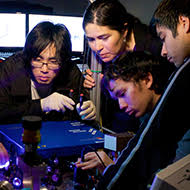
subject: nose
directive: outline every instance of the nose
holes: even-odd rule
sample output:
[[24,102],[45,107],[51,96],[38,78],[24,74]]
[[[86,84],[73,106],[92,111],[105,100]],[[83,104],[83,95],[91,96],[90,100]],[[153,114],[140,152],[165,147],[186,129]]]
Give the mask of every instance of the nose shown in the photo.
[[48,64],[47,63],[43,63],[42,68],[41,67],[42,72],[48,72]]
[[96,51],[99,53],[103,48],[103,46],[101,40],[97,39],[99,40],[96,40]]
[[123,98],[118,98],[119,105],[120,109],[125,109],[129,106],[128,105]]
[[167,52],[166,47],[164,42],[162,45],[161,54],[161,56],[166,57],[167,56]]

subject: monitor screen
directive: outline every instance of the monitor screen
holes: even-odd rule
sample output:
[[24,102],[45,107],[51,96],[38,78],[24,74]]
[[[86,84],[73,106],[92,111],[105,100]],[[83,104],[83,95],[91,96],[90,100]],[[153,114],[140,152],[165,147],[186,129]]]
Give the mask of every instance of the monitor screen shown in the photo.
[[24,47],[25,40],[26,34],[26,16],[27,15],[18,13],[19,14],[13,13],[0,13],[0,47]]
[[31,31],[34,26],[40,22],[45,21],[49,21],[54,23],[55,24],[60,23],[65,25],[69,31],[71,35],[72,49],[73,52],[83,52],[84,46],[84,32],[82,26],[82,22],[83,18],[82,17],[70,16],[51,15],[45,15],[33,14],[29,14],[29,32]]

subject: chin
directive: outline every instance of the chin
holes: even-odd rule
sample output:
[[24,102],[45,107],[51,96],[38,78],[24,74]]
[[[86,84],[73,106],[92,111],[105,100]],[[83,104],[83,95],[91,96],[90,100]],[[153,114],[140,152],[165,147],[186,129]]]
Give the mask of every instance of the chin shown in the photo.
[[46,85],[50,84],[50,81],[38,81],[38,84],[42,85]]
[[109,57],[105,58],[101,58],[100,56],[100,58],[103,62],[107,63],[113,60],[115,58],[110,57],[112,58]]
[[112,61],[112,59],[108,59],[110,60],[101,60],[105,63],[108,63]]
[[142,114],[138,112],[133,115],[137,118],[138,118],[142,116]]

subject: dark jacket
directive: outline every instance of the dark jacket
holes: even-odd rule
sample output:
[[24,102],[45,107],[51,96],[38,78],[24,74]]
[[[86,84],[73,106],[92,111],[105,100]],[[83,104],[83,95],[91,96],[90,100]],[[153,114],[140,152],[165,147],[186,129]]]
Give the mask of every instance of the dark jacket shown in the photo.
[[[52,111],[48,114],[43,113],[40,104],[40,99],[32,100],[31,95],[31,75],[30,71],[26,67],[24,56],[22,52],[20,52],[8,58],[5,62],[1,63],[0,68],[0,123],[12,123],[21,121],[22,116],[27,115],[37,115],[43,117],[43,120],[62,120],[74,118],[78,116],[76,110],[71,114],[68,110],[63,114],[59,112]],[[74,89],[73,98],[77,105],[79,101],[79,94],[80,92],[84,94],[84,99],[89,99],[89,96],[85,90],[81,86],[84,80],[82,75],[79,69],[74,63],[70,62],[67,71],[60,71],[59,74],[54,81],[52,93],[57,92],[67,96],[69,96],[70,89]],[[83,89],[79,92],[80,87]]]
[[[162,95],[153,113],[156,113],[155,116],[150,124],[146,121],[151,121],[151,120],[144,121],[142,125],[136,135],[129,143],[123,151],[117,161],[115,165],[108,167],[96,189],[99,190],[104,190],[108,189],[117,190],[123,189],[124,186],[126,189],[135,190],[143,190],[147,189],[147,185],[151,180],[156,172],[160,169],[164,168],[168,165],[172,163],[176,153],[177,143],[183,136],[190,127],[189,122],[189,113],[188,109],[190,106],[190,63],[181,66],[173,76],[170,81],[175,78],[174,82],[168,92],[165,90],[166,96]],[[113,184],[112,188],[107,188],[109,183],[115,179],[117,180]],[[175,74],[181,69],[179,76]],[[159,106],[158,113],[156,111]],[[118,174],[119,178],[116,177]],[[120,169],[123,168],[123,171]],[[163,102],[161,101],[163,98]],[[119,173],[120,170],[121,175]]]
[[[135,117],[131,116],[119,109],[118,101],[112,100],[114,99],[109,98],[109,95],[105,96],[102,92],[101,100],[102,104],[101,106],[102,120],[103,126],[113,130],[117,132],[123,132],[127,131],[127,130],[136,132],[138,130],[139,122]],[[159,38],[152,35],[150,31],[148,26],[142,23],[137,19],[136,18],[134,25],[134,33],[135,41],[136,45],[135,46],[134,51],[145,51],[151,53],[156,56],[161,56],[161,42]],[[105,65],[107,64],[103,64],[103,66]]]

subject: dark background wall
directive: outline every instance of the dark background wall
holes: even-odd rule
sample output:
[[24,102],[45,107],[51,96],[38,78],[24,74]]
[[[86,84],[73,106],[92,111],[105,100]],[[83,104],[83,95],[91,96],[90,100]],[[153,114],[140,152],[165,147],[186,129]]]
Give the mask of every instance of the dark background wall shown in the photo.
[[120,0],[121,3],[124,4],[128,12],[132,13],[133,14],[138,17],[141,21],[147,24],[149,24],[151,18],[153,14],[153,13],[161,0]]
[[[82,16],[85,9],[89,3],[89,1],[87,0],[17,0],[13,1],[7,0],[0,0],[0,12],[9,11],[9,12],[15,10],[20,12],[27,11],[41,13],[47,12],[46,13],[52,12],[54,14],[69,15]],[[144,0],[146,1],[138,0],[120,0],[125,6],[126,7],[128,11],[132,13],[143,21],[143,22],[148,24],[153,13],[158,4],[161,0]]]

